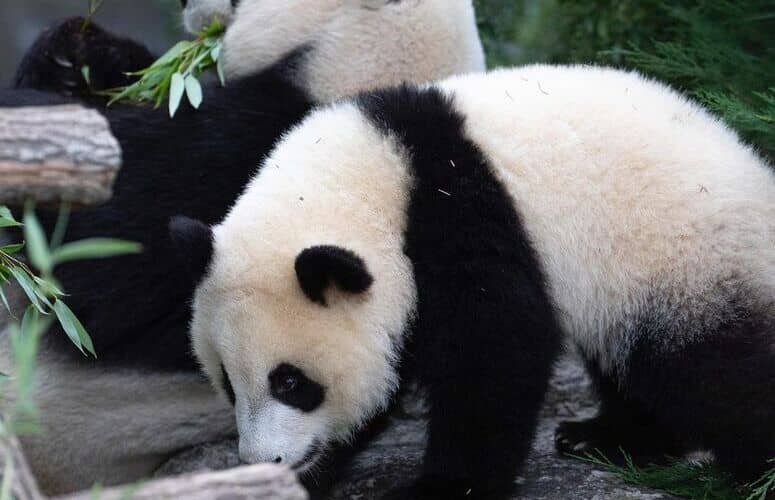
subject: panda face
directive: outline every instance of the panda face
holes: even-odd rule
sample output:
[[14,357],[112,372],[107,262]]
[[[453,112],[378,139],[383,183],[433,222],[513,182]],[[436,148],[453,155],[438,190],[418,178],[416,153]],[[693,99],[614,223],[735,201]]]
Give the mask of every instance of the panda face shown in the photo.
[[186,30],[192,34],[197,34],[212,23],[216,19],[226,26],[230,25],[239,0],[183,0],[183,23]]
[[[302,472],[310,469],[331,444],[345,442],[374,415],[386,408],[398,384],[397,363],[416,303],[416,292],[411,262],[403,251],[407,204],[412,178],[405,168],[405,157],[351,104],[341,104],[306,118],[305,123],[284,137],[222,223],[200,239],[205,247],[212,242],[213,252],[208,269],[195,294],[191,332],[195,353],[217,390],[234,401],[242,459],[249,462],[282,461]],[[333,188],[346,183],[348,190]]]
[[[301,252],[296,261],[286,290],[273,291],[260,287],[246,286],[231,290],[216,290],[219,272],[204,281],[198,294],[193,328],[195,349],[206,371],[221,393],[227,396],[234,406],[240,438],[239,451],[242,460],[249,463],[265,462],[286,463],[301,473],[309,470],[330,444],[347,439],[352,431],[383,403],[396,377],[382,347],[357,340],[363,333],[356,317],[357,310],[368,298],[367,288],[371,280],[364,269],[356,270],[334,256],[333,260],[311,248]],[[336,290],[324,290],[323,285],[342,281]],[[338,255],[351,257],[347,251],[341,250]]]

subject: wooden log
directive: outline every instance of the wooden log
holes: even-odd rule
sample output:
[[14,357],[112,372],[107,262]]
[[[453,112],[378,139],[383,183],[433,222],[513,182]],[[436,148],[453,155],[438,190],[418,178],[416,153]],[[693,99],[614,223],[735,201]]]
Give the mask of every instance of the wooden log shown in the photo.
[[74,206],[99,204],[109,199],[112,194],[112,186],[121,164],[121,150],[118,142],[112,135],[107,120],[97,111],[74,105],[62,106],[6,108],[0,109],[0,204],[21,205],[29,198],[42,205],[58,205],[61,201],[71,202]]
[[0,484],[4,478],[5,471],[10,470],[6,468],[6,460],[9,456],[12,464],[11,473],[11,497],[20,500],[45,500],[39,489],[36,481],[25,459],[18,441],[14,438],[10,439],[0,441]]
[[[146,482],[134,487],[130,486],[117,487],[100,491],[97,497],[101,500],[118,500],[128,498],[135,500],[205,500],[218,499],[241,500],[307,500],[308,496],[305,490],[298,482],[295,475],[288,467],[271,464],[257,464],[214,472],[202,472]],[[58,498],[55,500],[92,500],[95,496],[92,490]]]

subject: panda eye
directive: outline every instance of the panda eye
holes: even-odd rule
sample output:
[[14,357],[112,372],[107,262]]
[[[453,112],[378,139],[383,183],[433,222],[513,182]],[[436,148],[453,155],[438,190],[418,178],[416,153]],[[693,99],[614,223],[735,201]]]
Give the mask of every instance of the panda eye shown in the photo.
[[311,412],[322,404],[325,396],[325,390],[322,385],[310,379],[298,368],[287,363],[281,363],[268,376],[271,395],[276,399],[284,404],[298,409],[304,412]]
[[277,384],[276,391],[279,393],[287,393],[293,391],[297,387],[298,383],[298,378],[293,375],[287,375],[280,380]]

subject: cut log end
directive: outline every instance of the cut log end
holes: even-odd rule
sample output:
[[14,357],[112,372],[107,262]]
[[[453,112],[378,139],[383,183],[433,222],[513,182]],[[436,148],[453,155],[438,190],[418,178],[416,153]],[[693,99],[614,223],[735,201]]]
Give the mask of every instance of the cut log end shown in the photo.
[[6,108],[0,110],[0,204],[11,205],[21,205],[27,200],[32,200],[41,205],[56,205],[67,201],[75,206],[101,204],[112,196],[112,186],[121,164],[121,151],[119,143],[112,135],[108,122],[99,112],[76,105],[63,106]]

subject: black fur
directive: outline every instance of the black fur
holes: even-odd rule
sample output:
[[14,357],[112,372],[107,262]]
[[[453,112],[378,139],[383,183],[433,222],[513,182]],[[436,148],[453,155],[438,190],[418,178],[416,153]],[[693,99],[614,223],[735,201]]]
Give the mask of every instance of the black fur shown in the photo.
[[194,286],[200,282],[206,271],[212,259],[213,249],[213,236],[211,228],[200,221],[183,216],[176,216],[171,219],[169,225],[169,232],[172,242],[178,251],[180,259],[185,265]]
[[[89,23],[84,30],[84,18],[77,17],[66,20],[46,29],[38,38],[23,59],[14,78],[13,84],[14,88],[27,88],[55,92],[74,97],[92,104],[104,104],[108,99],[94,92],[127,85],[135,78],[126,74],[146,67],[153,63],[154,57],[147,48],[130,40],[112,35],[93,23]],[[84,66],[89,68],[88,82],[83,72]]]
[[275,399],[287,405],[298,409],[306,413],[313,411],[321,405],[325,398],[325,388],[315,381],[306,376],[302,370],[295,366],[287,363],[282,363],[272,370],[268,376],[270,384],[270,392]]
[[560,332],[546,289],[541,267],[510,196],[494,175],[485,157],[464,132],[464,118],[453,109],[453,102],[434,89],[420,90],[410,86],[361,96],[360,107],[386,135],[396,138],[411,154],[410,168],[415,180],[409,208],[405,251],[413,264],[418,294],[417,317],[404,362],[405,379],[413,375],[428,390],[429,414],[429,436],[421,479],[414,486],[392,492],[392,497],[405,499],[420,498],[506,498],[514,488],[514,480],[529,450],[552,366],[560,345]]
[[323,245],[305,249],[297,257],[295,263],[295,271],[301,288],[309,299],[323,306],[327,305],[324,293],[329,286],[334,284],[343,291],[355,294],[366,292],[373,282],[373,278],[367,269],[362,259],[350,250],[334,246]]
[[[123,165],[115,184],[113,198],[103,206],[71,214],[65,241],[98,236],[120,238],[142,243],[143,254],[100,260],[68,263],[57,268],[57,275],[68,293],[68,303],[91,333],[99,357],[97,363],[127,365],[166,370],[197,370],[198,366],[192,356],[187,333],[193,287],[189,275],[167,233],[169,218],[183,213],[210,225],[220,221],[279,136],[301,118],[313,105],[306,94],[287,79],[283,71],[271,68],[256,75],[231,82],[224,88],[217,86],[206,88],[203,103],[199,111],[183,106],[172,120],[165,110],[118,106],[100,110],[106,117],[123,150]],[[58,104],[68,100],[58,95],[22,90],[0,91],[0,105]],[[34,75],[38,69],[35,62],[45,65],[50,61],[42,56],[55,49],[70,52],[73,48],[53,47],[46,44],[45,33],[28,55],[22,70]],[[53,332],[44,339],[77,360],[82,359],[61,332]],[[57,214],[40,212],[41,219],[47,231],[52,231]],[[17,79],[26,86],[34,86],[35,81],[22,76]],[[92,74],[101,71],[98,61],[93,61]],[[95,43],[112,43],[109,37]],[[287,60],[277,66],[287,67]]]
[[620,456],[619,446],[644,464],[663,455],[679,456],[684,453],[704,449],[712,450],[720,465],[732,473],[741,481],[753,480],[764,472],[767,460],[775,457],[775,348],[772,340],[775,324],[764,308],[751,307],[749,300],[728,294],[727,310],[719,311],[718,301],[711,302],[719,319],[715,325],[703,325],[701,335],[688,335],[686,329],[694,326],[670,321],[682,312],[666,309],[664,300],[653,302],[663,304],[631,322],[635,326],[626,332],[634,341],[620,373],[603,374],[594,360],[589,361],[590,371],[596,380],[601,400],[601,414],[589,421],[562,424],[557,433],[558,441],[565,440],[562,451],[573,445],[583,450],[597,448],[612,457]]
[[236,401],[236,399],[232,384],[231,384],[229,376],[223,364],[221,366],[222,385],[223,389],[226,393],[230,403],[234,406]]

